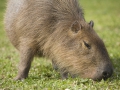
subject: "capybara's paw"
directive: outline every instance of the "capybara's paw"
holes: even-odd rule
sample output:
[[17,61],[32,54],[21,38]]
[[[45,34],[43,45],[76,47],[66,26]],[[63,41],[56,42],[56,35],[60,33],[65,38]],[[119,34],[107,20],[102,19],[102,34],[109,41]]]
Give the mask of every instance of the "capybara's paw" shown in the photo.
[[15,81],[20,80],[22,81],[23,80],[27,78],[28,77],[22,76],[16,76],[14,79]]

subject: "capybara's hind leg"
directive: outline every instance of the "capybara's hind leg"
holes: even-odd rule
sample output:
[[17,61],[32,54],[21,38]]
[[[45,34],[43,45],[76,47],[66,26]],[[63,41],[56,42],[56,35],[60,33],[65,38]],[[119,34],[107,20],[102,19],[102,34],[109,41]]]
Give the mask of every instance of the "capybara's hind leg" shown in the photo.
[[34,50],[30,47],[28,46],[30,45],[21,45],[20,50],[20,60],[18,68],[18,74],[16,78],[14,79],[17,80],[22,80],[28,77],[29,70],[31,66],[31,63],[33,59],[34,55]]

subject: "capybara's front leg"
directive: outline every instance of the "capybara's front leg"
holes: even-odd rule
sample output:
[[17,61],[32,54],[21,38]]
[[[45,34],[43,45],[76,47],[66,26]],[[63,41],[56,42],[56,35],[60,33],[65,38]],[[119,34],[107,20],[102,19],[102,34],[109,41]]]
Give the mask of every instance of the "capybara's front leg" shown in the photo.
[[60,71],[61,78],[63,79],[63,80],[68,78],[68,72],[64,72]]
[[25,47],[25,45],[21,45],[20,52],[20,60],[18,68],[18,74],[16,78],[14,79],[17,80],[22,80],[28,77],[29,70],[31,66],[31,63],[33,59],[34,55],[34,50],[30,47],[26,45]]
[[20,53],[20,60],[18,68],[18,74],[16,78],[14,79],[16,80],[20,80],[24,79],[28,77],[29,70],[31,65],[32,59],[33,61],[33,56],[31,52],[31,50],[22,50],[24,51]]
[[53,59],[52,61],[52,65],[55,71],[58,71],[58,67],[55,61]]

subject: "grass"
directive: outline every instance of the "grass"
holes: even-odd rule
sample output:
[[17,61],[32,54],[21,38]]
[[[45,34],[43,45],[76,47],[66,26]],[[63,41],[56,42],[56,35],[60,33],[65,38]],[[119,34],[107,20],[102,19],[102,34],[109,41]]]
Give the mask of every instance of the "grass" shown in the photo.
[[95,24],[95,26],[94,28],[99,35],[104,41],[114,66],[114,75],[109,79],[107,81],[95,82],[89,79],[82,79],[78,78],[74,79],[70,78],[66,80],[61,80],[60,77],[59,73],[58,73],[53,70],[50,62],[43,58],[35,58],[35,59],[32,64],[32,67],[30,71],[29,76],[26,80],[22,81],[15,81],[12,79],[16,76],[17,72],[17,65],[19,60],[19,56],[17,51],[16,50],[11,44],[6,36],[4,29],[3,20],[3,18],[5,10],[5,0],[1,0],[0,3],[0,90],[66,90],[93,90],[119,90],[120,88],[120,24],[119,26],[120,20],[120,14],[119,10],[120,8],[119,6],[120,0],[89,0],[91,1],[85,0],[81,0],[81,5],[84,9],[86,21],[88,22],[91,20],[93,20]]

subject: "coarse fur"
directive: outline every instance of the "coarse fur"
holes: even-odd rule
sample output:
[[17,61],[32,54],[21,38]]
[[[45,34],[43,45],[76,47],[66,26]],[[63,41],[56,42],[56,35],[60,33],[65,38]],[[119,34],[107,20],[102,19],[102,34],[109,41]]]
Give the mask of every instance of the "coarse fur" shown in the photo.
[[28,74],[33,58],[35,55],[44,56],[52,60],[54,66],[59,69],[60,73],[61,71],[62,78],[67,78],[68,72],[72,77],[76,76],[80,76],[84,78],[90,78],[94,80],[97,80],[106,79],[111,76],[111,75],[113,71],[111,62],[108,55],[107,51],[103,42],[96,33],[93,29],[93,22],[87,23],[84,18],[83,10],[80,7],[77,0],[19,0],[9,0],[5,16],[5,26],[7,34],[9,38],[13,45],[17,48],[20,53],[20,61],[18,75],[15,80],[20,80],[25,78],[29,75]]

